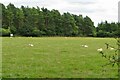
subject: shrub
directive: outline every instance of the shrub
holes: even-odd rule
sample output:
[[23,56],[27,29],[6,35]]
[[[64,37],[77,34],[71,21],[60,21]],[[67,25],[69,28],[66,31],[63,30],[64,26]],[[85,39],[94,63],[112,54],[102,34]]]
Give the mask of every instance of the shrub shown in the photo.
[[10,33],[10,29],[8,29],[0,28],[0,36],[9,36],[11,32]]

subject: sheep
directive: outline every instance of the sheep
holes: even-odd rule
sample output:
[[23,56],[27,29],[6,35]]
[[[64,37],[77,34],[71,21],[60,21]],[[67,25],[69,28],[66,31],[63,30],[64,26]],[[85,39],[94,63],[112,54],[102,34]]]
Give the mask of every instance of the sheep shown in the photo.
[[88,45],[80,45],[83,47],[88,48]]
[[88,45],[84,45],[85,48],[88,48]]
[[31,44],[27,44],[32,47],[35,45]]
[[97,51],[102,52],[104,50],[101,48],[99,49],[97,49]]
[[110,50],[114,50],[115,49],[111,47]]

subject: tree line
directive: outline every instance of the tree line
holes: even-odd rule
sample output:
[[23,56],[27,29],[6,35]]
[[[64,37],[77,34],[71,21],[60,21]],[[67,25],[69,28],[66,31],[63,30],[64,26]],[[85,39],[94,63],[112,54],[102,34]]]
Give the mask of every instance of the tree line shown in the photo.
[[107,22],[107,21],[99,23],[97,27],[94,26],[94,22],[88,16],[84,17],[81,15],[77,15],[69,13],[69,12],[61,14],[60,13],[59,11],[54,9],[50,10],[47,10],[49,9],[42,7],[44,8],[40,8],[37,6],[36,8],[34,7],[31,8],[27,6],[22,6],[19,8],[15,7],[13,3],[12,5],[10,2],[10,4],[6,6],[3,4],[0,4],[1,5],[2,5],[2,28],[0,28],[0,32],[2,32],[2,35],[0,36],[10,36],[8,35],[13,34],[16,36],[36,36],[34,37],[43,36],[77,36],[100,37],[110,37],[117,36],[120,29],[118,29],[119,23],[114,23],[116,22],[110,23]]

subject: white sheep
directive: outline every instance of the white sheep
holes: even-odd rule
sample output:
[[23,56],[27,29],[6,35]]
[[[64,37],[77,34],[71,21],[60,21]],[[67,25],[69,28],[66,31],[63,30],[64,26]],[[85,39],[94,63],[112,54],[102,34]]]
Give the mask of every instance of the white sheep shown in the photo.
[[10,34],[10,37],[13,37],[13,34]]
[[27,44],[32,47],[35,45],[31,44]]
[[88,45],[84,45],[85,48],[88,48]]
[[102,52],[104,50],[101,48],[99,49],[97,49],[97,51]]
[[115,49],[111,47],[110,50],[114,50]]
[[83,47],[88,48],[88,45],[80,45]]

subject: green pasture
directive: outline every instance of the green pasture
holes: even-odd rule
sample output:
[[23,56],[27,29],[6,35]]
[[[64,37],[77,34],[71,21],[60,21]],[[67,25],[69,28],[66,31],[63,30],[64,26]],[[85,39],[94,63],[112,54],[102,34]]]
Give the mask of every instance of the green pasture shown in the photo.
[[[91,38],[71,37],[15,37],[11,38],[7,37],[3,37],[2,40],[2,77],[5,78],[117,78],[118,74],[117,65],[116,65],[113,67],[109,65],[110,66],[100,67],[108,62],[106,59],[102,58],[97,49],[102,48],[103,48],[103,51],[111,55],[114,51],[115,50],[106,50],[105,42],[106,44],[106,42],[111,44],[117,47],[116,44],[116,40],[113,38]],[[86,48],[80,45],[88,45],[88,47]],[[34,46],[30,46],[31,43]]]

